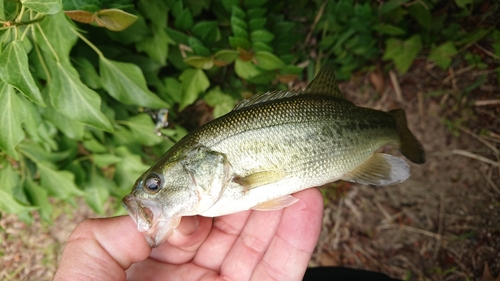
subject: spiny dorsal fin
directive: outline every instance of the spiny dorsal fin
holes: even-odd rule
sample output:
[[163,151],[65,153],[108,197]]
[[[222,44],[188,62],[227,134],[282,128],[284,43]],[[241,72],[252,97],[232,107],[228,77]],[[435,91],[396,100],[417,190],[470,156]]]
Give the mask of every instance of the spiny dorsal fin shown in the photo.
[[310,84],[304,90],[286,91],[272,91],[259,95],[255,95],[238,103],[233,110],[234,111],[253,105],[273,100],[276,100],[296,96],[306,94],[326,95],[338,98],[344,98],[338,87],[333,64],[327,64],[321,69]]
[[261,103],[268,101],[281,99],[298,95],[303,94],[303,90],[299,90],[295,91],[273,91],[258,95],[255,95],[247,99],[243,100],[237,104],[233,111],[237,110],[253,105]]
[[334,65],[331,63],[322,67],[312,82],[308,85],[304,91],[304,94],[318,94],[332,96],[338,98],[344,98],[343,94],[340,91],[338,87],[335,74]]

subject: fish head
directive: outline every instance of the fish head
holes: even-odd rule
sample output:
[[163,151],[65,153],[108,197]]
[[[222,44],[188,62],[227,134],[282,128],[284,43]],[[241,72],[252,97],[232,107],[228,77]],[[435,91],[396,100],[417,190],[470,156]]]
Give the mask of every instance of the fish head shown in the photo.
[[132,192],[122,199],[122,203],[125,208],[137,225],[138,230],[144,234],[150,246],[155,247],[164,242],[178,226],[182,216],[192,215],[195,211],[198,204],[198,197],[196,193],[195,185],[188,171],[186,171],[180,162],[174,162],[161,166],[155,165],[138,179],[134,185]]

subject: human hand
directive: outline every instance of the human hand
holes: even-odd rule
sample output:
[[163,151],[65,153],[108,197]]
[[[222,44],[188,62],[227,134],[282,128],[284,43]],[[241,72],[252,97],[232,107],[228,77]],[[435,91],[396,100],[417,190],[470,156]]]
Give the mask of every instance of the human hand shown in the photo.
[[151,249],[142,233],[138,232],[135,224],[129,216],[125,216],[105,219],[89,219],[77,226],[69,238],[54,280],[180,280],[301,280],[318,239],[322,223],[323,199],[318,189],[311,188],[293,195],[300,200],[292,206],[276,211],[247,211],[220,217],[214,219],[199,216],[183,218],[177,230],[159,247]]

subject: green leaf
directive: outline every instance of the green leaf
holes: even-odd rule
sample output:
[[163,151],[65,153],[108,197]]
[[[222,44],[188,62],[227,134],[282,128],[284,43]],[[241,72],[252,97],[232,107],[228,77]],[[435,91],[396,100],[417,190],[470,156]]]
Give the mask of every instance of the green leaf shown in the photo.
[[265,70],[275,70],[284,67],[285,65],[280,59],[271,53],[263,51],[255,53],[256,65],[261,68]]
[[185,63],[190,65],[198,69],[203,69],[207,70],[213,67],[214,64],[212,59],[210,58],[198,56],[194,56],[184,59],[184,61]]
[[251,41],[253,42],[260,41],[265,42],[269,42],[273,40],[274,38],[274,34],[266,30],[262,29],[258,30],[256,30],[251,32],[250,37],[251,35]]
[[410,15],[422,26],[426,29],[430,30],[432,26],[432,16],[430,10],[424,7],[424,5],[420,2],[415,2],[414,4],[409,6],[408,10]]
[[405,34],[405,30],[395,26],[389,24],[379,23],[373,27],[373,29],[384,34],[391,35],[401,35]]
[[230,37],[228,38],[229,40],[230,46],[235,49],[239,47],[243,49],[249,49],[250,47],[250,43],[247,38],[234,37]]
[[144,145],[149,146],[153,146],[163,141],[161,137],[155,134],[155,125],[152,120],[149,114],[143,113],[130,118],[129,120],[119,122],[128,126],[134,137],[137,141]]
[[446,70],[450,64],[452,60],[452,57],[458,53],[453,43],[454,42],[448,41],[436,47],[432,48],[430,53],[428,57],[428,59],[434,61],[438,67],[439,67],[444,70]]
[[218,66],[223,66],[231,63],[239,56],[240,52],[233,50],[221,50],[214,54],[214,64]]
[[253,30],[257,30],[262,29],[264,28],[267,21],[267,19],[265,18],[257,18],[249,21],[249,29],[253,31]]
[[256,42],[252,42],[252,47],[255,52],[267,52],[272,53],[274,50],[269,44],[264,42],[258,41]]
[[6,161],[2,162],[4,163],[0,163],[0,211],[9,213],[14,214],[21,214],[31,210],[36,209],[34,208],[25,206],[21,204],[14,198],[13,193],[14,188],[19,185],[20,177],[15,171],[11,164]]
[[391,0],[387,2],[380,6],[379,10],[379,14],[382,15],[388,14],[389,13],[395,9],[400,7],[404,4],[408,2],[410,0]]
[[117,163],[121,161],[123,159],[113,154],[92,154],[91,157],[96,166],[100,168],[104,168]]
[[180,103],[182,98],[182,84],[175,78],[171,77],[168,77],[164,79],[165,88],[165,92],[164,95],[168,95],[168,98],[172,99],[175,103]]
[[64,160],[68,158],[68,157],[74,152],[70,150],[54,152],[44,148],[40,144],[26,141],[24,141],[19,144],[19,151],[25,156],[35,163],[44,162],[44,161],[49,162],[56,162]]
[[258,75],[262,72],[256,68],[256,66],[249,61],[244,61],[239,58],[235,60],[235,71],[238,76],[244,79],[248,79]]
[[161,28],[162,29],[155,29],[153,32],[153,36],[149,36],[140,41],[136,43],[136,48],[139,52],[143,51],[150,57],[154,60],[162,65],[165,65],[168,55],[169,47],[168,45],[170,40],[167,33],[166,33],[165,29]]
[[[57,61],[69,61],[69,54],[73,46],[77,40],[77,35],[70,30],[75,27],[73,23],[69,18],[67,18],[63,12],[61,12],[54,15],[46,17],[40,22],[40,26],[45,36],[43,36],[38,28],[34,28],[35,40],[36,44],[38,44],[46,55],[53,58]],[[57,59],[53,57],[57,54]],[[54,50],[55,54],[51,51]],[[46,41],[44,37],[47,37]]]
[[91,179],[89,183],[84,187],[85,195],[85,200],[88,205],[97,213],[103,215],[105,214],[104,206],[109,198],[109,190],[115,189],[115,184],[111,181],[100,175],[96,171],[92,171],[91,175]]
[[217,21],[202,21],[193,26],[192,31],[195,36],[206,44],[212,44],[216,41],[218,32],[217,27]]
[[73,120],[68,118],[62,114],[56,111],[52,108],[48,108],[42,111],[42,114],[46,120],[50,121],[53,124],[62,132],[69,138],[75,140],[82,140],[83,138],[85,127],[83,124],[74,122]]
[[210,82],[203,71],[199,69],[188,69],[183,72],[179,78],[182,82],[183,94],[179,109],[180,110],[184,109],[188,105],[193,103],[197,99],[199,94],[203,92],[210,86]]
[[68,63],[64,62],[58,62],[52,70],[52,79],[49,83],[50,95],[51,102],[56,110],[77,122],[84,123],[109,132],[114,131],[110,122],[100,109],[101,101],[100,96],[80,81],[77,71]]
[[396,67],[401,74],[406,73],[413,61],[416,57],[422,48],[422,44],[420,35],[415,35],[405,41],[402,41],[397,39],[391,38],[386,41],[386,50],[383,57],[384,60],[388,60],[392,59],[394,62]]
[[91,88],[95,90],[103,88],[102,87],[101,79],[99,76],[95,68],[92,64],[87,58],[83,57],[77,57],[72,59],[75,63],[75,67],[80,75],[80,77],[83,83],[84,83]]
[[137,20],[137,16],[130,14],[119,9],[105,9],[99,11],[94,15],[96,15],[95,20],[98,25],[106,28],[112,31],[123,31],[131,25]]
[[41,186],[48,191],[49,195],[51,195],[61,199],[67,199],[73,196],[81,196],[85,194],[79,189],[77,187],[74,182],[74,176],[71,172],[62,170],[58,170],[54,169],[51,163],[45,162],[39,162],[37,166],[40,174],[41,182]]
[[16,145],[24,139],[25,135],[21,125],[26,115],[23,101],[17,95],[13,87],[0,81],[0,118],[1,122],[0,131],[0,148],[10,156],[17,160],[20,159],[16,150]]
[[210,106],[214,108],[213,113],[214,118],[217,118],[226,114],[231,111],[234,107],[235,102],[233,98],[229,95],[222,92],[219,86],[218,86],[210,90],[204,98],[205,102]]
[[24,7],[31,9],[39,13],[44,14],[55,14],[62,10],[62,4],[61,0],[21,0],[21,4],[22,3]]
[[192,29],[190,28],[194,25],[193,18],[189,9],[185,9],[177,16],[174,24],[176,28],[183,30],[185,30]]
[[475,1],[473,0],[455,0],[455,2],[460,8],[464,8],[467,6],[465,5],[471,4]]
[[24,185],[24,188],[31,203],[39,208],[40,215],[42,219],[46,222],[52,222],[51,214],[52,216],[52,206],[49,201],[47,191],[40,186],[34,182],[28,177]]
[[162,100],[148,89],[144,76],[140,68],[136,65],[130,63],[118,62],[107,59],[103,57],[99,57],[100,72],[104,89],[115,99],[126,104],[143,106],[153,108],[169,107],[169,105]]
[[11,85],[17,89],[29,99],[33,102],[41,106],[45,106],[42,96],[30,72],[28,64],[28,58],[24,48],[23,42],[19,40],[14,40],[6,46],[5,50],[0,55],[0,79],[4,81],[4,83]]
[[116,171],[114,177],[115,182],[119,185],[117,187],[121,189],[120,193],[114,194],[118,197],[122,197],[129,193],[133,183],[137,180],[137,178],[147,170],[149,166],[144,164],[139,156],[130,152],[126,147],[122,146],[115,149],[115,154],[123,159],[116,164]]

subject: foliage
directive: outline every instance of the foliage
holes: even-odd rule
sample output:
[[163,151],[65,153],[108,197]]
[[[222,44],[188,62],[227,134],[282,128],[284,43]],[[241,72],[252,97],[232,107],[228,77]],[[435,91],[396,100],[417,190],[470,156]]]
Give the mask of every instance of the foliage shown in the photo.
[[[466,31],[459,25],[450,23],[449,17],[466,18],[476,6],[474,1],[458,0],[450,6],[456,11],[452,15],[433,13],[442,6],[440,1],[421,1],[393,0],[383,2],[363,1],[307,1],[225,0],[221,1],[163,0],[35,0],[14,1],[0,0],[0,174],[0,212],[14,213],[26,221],[31,221],[31,211],[38,210],[45,220],[50,221],[52,209],[49,198],[72,202],[76,196],[82,196],[96,212],[101,213],[109,197],[120,199],[129,192],[135,180],[160,155],[186,134],[182,121],[183,110],[201,98],[212,109],[214,118],[225,114],[244,96],[275,89],[286,89],[286,83],[297,79],[308,64],[309,77],[322,60],[331,60],[337,65],[339,79],[347,79],[352,72],[382,60],[391,61],[400,72],[406,72],[416,57],[424,55],[442,68],[447,68],[457,55],[473,43],[491,34],[496,55],[500,54],[500,32],[485,26]],[[467,53],[466,60],[477,68],[485,67],[479,56]]]

